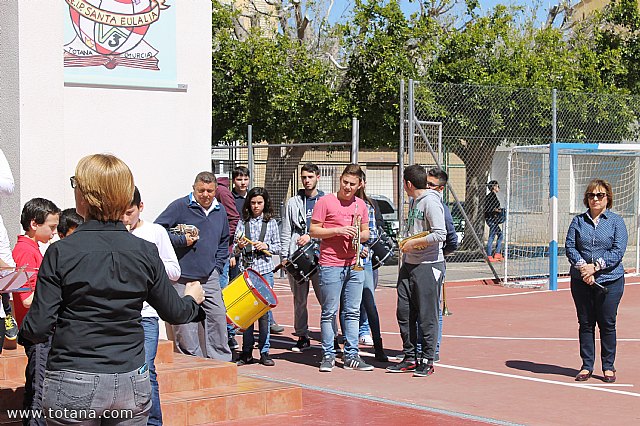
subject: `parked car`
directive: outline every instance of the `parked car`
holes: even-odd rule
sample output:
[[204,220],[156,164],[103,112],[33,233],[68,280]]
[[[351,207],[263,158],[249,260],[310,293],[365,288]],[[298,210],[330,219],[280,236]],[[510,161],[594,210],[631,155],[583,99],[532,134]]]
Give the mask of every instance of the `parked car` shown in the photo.
[[396,208],[392,200],[387,197],[383,195],[369,195],[369,197],[373,199],[377,202],[383,217],[384,223],[384,229],[386,233],[394,239],[396,239],[398,234],[399,228],[398,213]]

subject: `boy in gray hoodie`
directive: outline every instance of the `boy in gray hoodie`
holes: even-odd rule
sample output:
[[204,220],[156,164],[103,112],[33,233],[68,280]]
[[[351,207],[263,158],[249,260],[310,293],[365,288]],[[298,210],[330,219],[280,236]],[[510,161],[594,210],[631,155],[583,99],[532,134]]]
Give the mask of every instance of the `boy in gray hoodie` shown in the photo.
[[[404,360],[398,364],[388,367],[386,371],[397,373],[410,372],[419,377],[431,375],[434,371],[433,364],[439,327],[438,318],[440,292],[445,268],[442,244],[446,239],[446,229],[441,194],[429,185],[426,169],[419,165],[413,165],[406,168],[403,175],[405,192],[411,199],[408,213],[407,226],[408,236],[414,236],[423,232],[428,235],[406,241],[402,246],[403,263],[399,273],[397,285],[397,318],[403,343]],[[419,338],[422,342],[422,358],[416,354],[416,346]],[[417,336],[416,321],[420,326],[423,335]]]
[[[316,188],[320,177],[320,171],[318,166],[312,163],[305,163],[301,169],[301,177],[303,188],[294,196],[287,201],[283,216],[281,236],[282,258],[289,259],[291,255],[311,241],[309,233],[311,217],[316,201],[325,194]],[[288,279],[294,298],[294,335],[298,337],[298,342],[290,349],[295,352],[301,352],[309,348],[311,344],[308,331],[308,319],[307,300],[310,288],[309,283],[313,286],[316,297],[320,297],[318,272],[316,272],[308,279],[297,281],[293,274],[288,274]]]

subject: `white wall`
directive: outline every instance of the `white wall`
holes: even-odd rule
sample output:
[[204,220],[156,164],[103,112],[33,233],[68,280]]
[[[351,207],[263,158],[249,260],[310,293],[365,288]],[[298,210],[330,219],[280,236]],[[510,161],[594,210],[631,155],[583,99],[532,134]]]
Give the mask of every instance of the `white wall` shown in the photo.
[[[186,91],[163,91],[116,88],[64,87],[63,74],[63,38],[64,10],[59,1],[21,0],[1,0],[0,5],[0,30],[19,13],[19,31],[10,32],[18,48],[19,71],[13,82],[19,86],[19,92],[11,95],[15,106],[19,106],[19,131],[4,135],[1,130],[15,126],[16,117],[0,115],[0,140],[14,171],[20,206],[35,195],[49,198],[62,208],[74,207],[73,193],[68,178],[73,175],[77,161],[86,154],[109,152],[123,159],[131,168],[145,203],[145,219],[152,220],[174,199],[187,194],[196,174],[203,170],[210,170],[211,96],[211,2],[207,0],[172,1],[176,15],[177,83],[189,85]],[[2,49],[0,56],[3,68],[15,69],[16,55]],[[19,215],[19,208],[2,209],[5,223],[14,220],[11,216]],[[3,77],[3,86],[10,83]]]
[[[19,177],[19,150],[20,118],[19,109],[20,101],[19,96],[18,11],[18,1],[0,1],[0,147],[7,158],[15,178]],[[14,240],[20,228],[19,221],[20,203],[19,191],[21,183],[17,180],[14,195],[0,199],[0,212],[11,240]]]

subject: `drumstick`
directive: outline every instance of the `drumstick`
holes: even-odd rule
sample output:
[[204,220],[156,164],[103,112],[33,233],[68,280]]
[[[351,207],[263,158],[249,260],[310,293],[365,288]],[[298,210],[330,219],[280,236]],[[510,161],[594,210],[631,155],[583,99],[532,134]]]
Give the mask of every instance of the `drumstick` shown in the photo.
[[[249,239],[245,236],[243,236],[242,239],[254,246],[257,244],[258,244],[258,242],[254,242]],[[272,256],[272,254],[267,250],[260,250],[268,256]]]
[[289,260],[287,259],[285,259],[275,267],[272,271],[274,273],[278,271],[284,267],[289,263]]

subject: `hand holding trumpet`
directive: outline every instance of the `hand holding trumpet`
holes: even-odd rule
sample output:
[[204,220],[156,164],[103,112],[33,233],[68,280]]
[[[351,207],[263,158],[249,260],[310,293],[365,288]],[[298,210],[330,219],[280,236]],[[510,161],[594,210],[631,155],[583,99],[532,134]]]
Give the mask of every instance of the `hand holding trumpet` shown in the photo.
[[358,234],[359,228],[354,225],[350,226],[345,226],[333,228],[333,229],[336,234],[336,235],[340,235],[352,238],[357,236]]
[[169,229],[169,232],[174,234],[181,235],[185,235],[186,245],[189,246],[193,245],[199,238],[199,231],[197,227],[193,225],[179,224],[174,227]]

